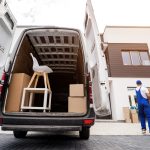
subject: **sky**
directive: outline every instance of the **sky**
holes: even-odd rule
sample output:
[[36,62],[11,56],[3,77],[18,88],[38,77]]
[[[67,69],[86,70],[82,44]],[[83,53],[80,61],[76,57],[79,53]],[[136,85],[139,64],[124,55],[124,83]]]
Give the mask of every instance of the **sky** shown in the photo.
[[[78,28],[82,30],[83,30],[83,26],[85,14],[86,0],[7,0],[8,3],[11,10],[16,18],[19,25],[47,25],[56,26],[71,27]],[[150,0],[92,0],[92,1],[94,8],[94,13],[95,13],[99,29],[101,33],[104,31],[105,26],[111,25],[120,26],[120,25],[125,26],[150,26]]]

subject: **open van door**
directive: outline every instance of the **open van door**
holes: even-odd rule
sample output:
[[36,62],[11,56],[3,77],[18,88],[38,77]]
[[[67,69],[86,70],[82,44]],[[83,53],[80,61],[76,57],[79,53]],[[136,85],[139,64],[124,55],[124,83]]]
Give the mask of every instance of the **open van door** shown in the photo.
[[90,71],[92,83],[92,84],[93,104],[96,115],[101,116],[106,116],[111,114],[110,108],[109,91],[108,73],[105,56],[103,51],[102,50],[101,45],[101,41],[99,32],[98,28],[94,14],[93,8],[91,2],[91,0],[87,0],[86,9],[86,13],[84,25],[85,27],[85,34],[86,50],[87,52]]
[[1,78],[1,74],[4,68],[6,61],[9,62],[9,58],[8,56],[14,33],[16,26],[16,21],[11,12],[7,4],[4,0],[0,0],[0,76]]

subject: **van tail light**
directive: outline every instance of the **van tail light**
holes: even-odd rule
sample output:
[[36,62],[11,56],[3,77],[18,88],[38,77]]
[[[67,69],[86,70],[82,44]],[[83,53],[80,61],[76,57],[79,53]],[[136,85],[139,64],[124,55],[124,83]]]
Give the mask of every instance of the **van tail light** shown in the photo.
[[92,90],[92,83],[93,82],[89,81],[89,94],[90,104],[94,104],[93,103]]
[[93,125],[94,123],[94,119],[87,119],[83,120],[84,125]]
[[4,82],[6,78],[6,74],[7,73],[3,72],[0,84],[0,96],[2,93]]

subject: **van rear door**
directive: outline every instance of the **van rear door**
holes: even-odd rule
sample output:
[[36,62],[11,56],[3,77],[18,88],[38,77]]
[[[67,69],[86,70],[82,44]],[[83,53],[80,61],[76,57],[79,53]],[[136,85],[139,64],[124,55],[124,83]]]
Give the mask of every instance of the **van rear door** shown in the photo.
[[0,76],[1,78],[1,73],[3,69],[5,64],[8,59],[7,59],[10,49],[10,48],[12,41],[14,33],[16,26],[16,21],[9,8],[7,4],[7,3],[2,0],[1,2],[0,0]]
[[109,93],[108,71],[107,68],[105,56],[103,51],[102,50],[101,45],[101,41],[99,32],[94,14],[93,8],[91,2],[91,0],[87,0],[86,9],[86,13],[84,25],[85,27],[85,35],[86,47],[90,69],[91,78],[92,82],[92,87],[93,101],[95,113],[99,116],[106,116],[111,114],[110,108]]

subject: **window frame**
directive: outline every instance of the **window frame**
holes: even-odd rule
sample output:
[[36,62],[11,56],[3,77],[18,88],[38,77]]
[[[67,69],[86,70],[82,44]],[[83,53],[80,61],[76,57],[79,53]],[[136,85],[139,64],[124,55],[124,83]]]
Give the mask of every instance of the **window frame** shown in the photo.
[[[144,66],[150,66],[150,56],[148,51],[140,51],[139,53],[141,61],[141,64]],[[142,56],[141,58],[141,53],[146,53],[149,61],[149,64],[145,65],[143,63]]]
[[[121,50],[122,62],[124,66],[146,66],[150,66],[150,56],[148,51],[146,50]],[[133,60],[131,59],[133,59],[131,55],[131,52],[138,52],[139,59],[140,63],[139,65],[137,64],[133,64]],[[128,52],[129,54],[130,60],[130,64],[124,64],[123,58],[123,54],[122,53],[124,52]],[[145,65],[143,63],[143,61],[141,57],[141,54],[139,53],[144,52],[147,54],[149,60],[149,64]]]
[[[140,52],[138,51],[129,51],[130,56],[131,60],[131,65],[136,66],[140,66],[141,64]],[[138,54],[138,58],[139,64],[134,64],[135,62],[134,58],[132,54],[133,53],[137,53]]]
[[[132,65],[132,63],[130,53],[129,51],[122,51],[121,53],[122,57],[123,65],[127,66],[130,65],[128,66]],[[130,64],[124,64],[123,54],[124,53],[122,52],[127,53],[129,54]]]

